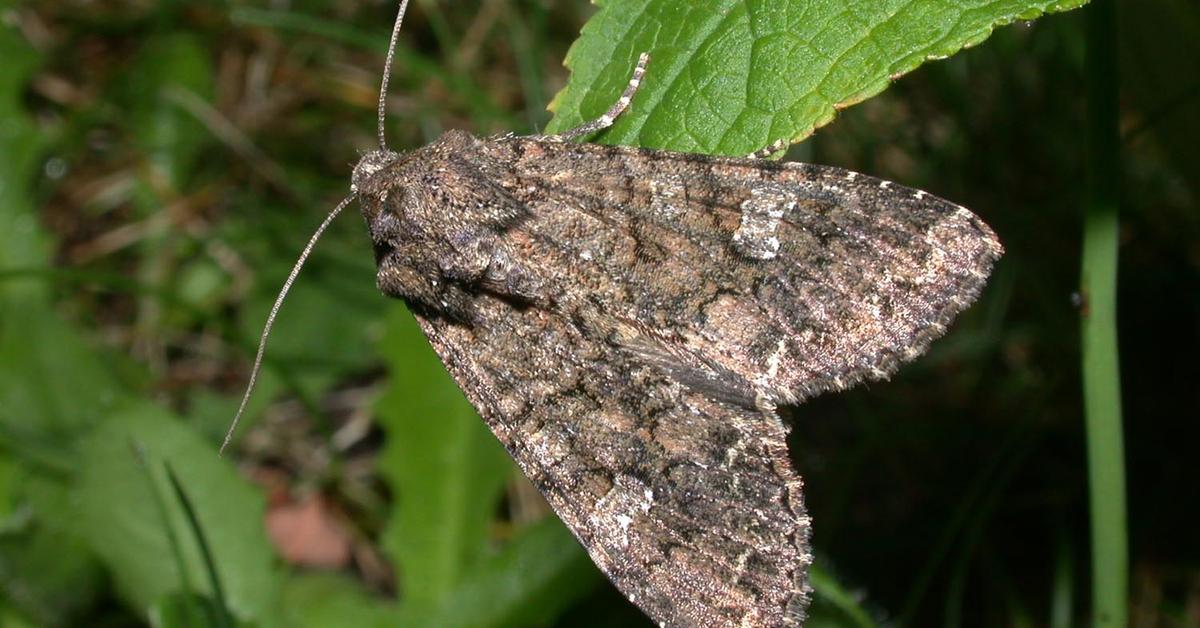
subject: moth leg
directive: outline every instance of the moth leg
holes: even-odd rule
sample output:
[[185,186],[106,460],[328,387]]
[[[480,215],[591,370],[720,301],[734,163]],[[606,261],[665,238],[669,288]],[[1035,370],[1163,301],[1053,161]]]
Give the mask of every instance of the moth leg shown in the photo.
[[557,140],[568,141],[582,137],[610,127],[616,119],[620,115],[627,109],[634,95],[638,89],[649,60],[649,53],[641,53],[637,64],[625,90],[619,99],[601,117],[552,137]]
[[443,269],[437,261],[428,258],[428,246],[421,242],[393,242],[384,245],[376,244],[377,266],[377,287],[386,295],[402,299],[429,315],[437,315],[458,323],[464,323],[472,326],[480,320],[474,298],[469,288],[453,275],[462,269]]
[[746,157],[752,159],[763,159],[768,158],[777,153],[783,150],[789,146],[790,140],[786,138],[781,138],[767,146],[751,153]]

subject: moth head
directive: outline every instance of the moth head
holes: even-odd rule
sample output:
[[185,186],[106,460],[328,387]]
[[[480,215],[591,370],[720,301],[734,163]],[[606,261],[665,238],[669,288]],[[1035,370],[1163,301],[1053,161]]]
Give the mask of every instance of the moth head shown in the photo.
[[402,0],[400,4],[395,22],[394,22],[382,76],[377,111],[377,134],[379,149],[366,153],[354,168],[351,183],[352,195],[359,197],[370,193],[368,183],[376,173],[400,159],[401,155],[389,149],[387,145],[385,124],[388,87],[399,33],[409,0]]
[[368,183],[375,174],[400,159],[400,154],[386,149],[380,149],[364,154],[353,170],[351,182],[351,193],[357,196],[369,189]]

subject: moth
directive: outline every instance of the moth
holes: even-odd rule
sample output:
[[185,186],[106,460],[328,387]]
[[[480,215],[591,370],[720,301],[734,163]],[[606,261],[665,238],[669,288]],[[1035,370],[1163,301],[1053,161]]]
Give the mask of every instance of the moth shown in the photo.
[[447,369],[496,436],[602,570],[627,597],[662,626],[794,626],[802,623],[809,600],[810,526],[800,478],[791,466],[777,406],[889,376],[900,364],[921,354],[978,295],[1002,249],[991,229],[970,211],[924,192],[834,167],[766,160],[786,144],[776,144],[742,159],[578,142],[608,127],[631,104],[648,65],[643,54],[624,92],[603,117],[560,135],[478,137],[456,130],[409,154],[392,152],[384,140],[384,98],[405,1],[394,25],[379,104],[379,150],[364,155],[352,174],[351,196],[338,205],[308,242],[269,316],[241,410],[250,394],[278,308],[314,244],[339,211],[357,199],[373,244],[380,290],[407,303]]

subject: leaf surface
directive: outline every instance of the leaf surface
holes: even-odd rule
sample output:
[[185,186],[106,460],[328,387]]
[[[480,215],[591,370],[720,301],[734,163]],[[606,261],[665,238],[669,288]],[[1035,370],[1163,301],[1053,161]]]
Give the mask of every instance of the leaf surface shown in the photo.
[[1080,6],[1087,0],[887,0],[848,3],[841,0],[720,0],[696,3],[673,0],[605,0],[566,56],[571,78],[550,107],[556,112],[547,132],[559,132],[600,116],[620,95],[641,52],[651,53],[650,66],[630,109],[597,141],[712,154],[744,155],[784,138],[796,143],[833,119],[837,111],[882,92],[892,81],[931,59],[943,58],[982,41],[998,26]]

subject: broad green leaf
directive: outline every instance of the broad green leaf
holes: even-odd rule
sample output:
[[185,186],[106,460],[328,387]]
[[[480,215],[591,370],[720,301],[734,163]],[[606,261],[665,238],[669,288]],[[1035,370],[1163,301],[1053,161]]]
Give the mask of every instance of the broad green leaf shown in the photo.
[[572,77],[551,106],[557,113],[547,130],[555,133],[600,116],[620,95],[641,52],[650,52],[650,65],[630,109],[600,139],[605,142],[715,154],[744,155],[784,138],[797,142],[834,118],[836,111],[880,93],[892,81],[930,59],[941,58],[983,41],[996,26],[1082,5],[1086,0],[889,0],[849,3],[839,0],[710,0],[698,3],[669,0],[605,0],[566,56]]
[[591,591],[601,582],[602,577],[577,541],[557,518],[548,517],[524,530],[500,552],[473,569],[459,587],[443,601],[436,615],[424,619],[423,625],[465,628],[491,628],[548,625],[563,611]]
[[0,591],[10,604],[41,625],[57,626],[78,625],[104,589],[104,575],[88,549],[82,542],[41,525],[36,519],[20,530],[5,529],[0,534]]
[[31,621],[24,617],[17,614],[15,610],[9,608],[5,601],[0,601],[0,624],[8,628],[38,628],[46,624]]
[[[26,82],[39,60],[39,55],[24,40],[14,23],[6,21],[0,23],[0,57],[4,60],[0,75],[0,155],[4,155],[0,162],[0,272],[11,269],[43,266],[48,259],[49,241],[38,227],[37,216],[31,203],[30,185],[37,169],[43,141],[26,112],[23,101]],[[18,281],[5,277],[0,279],[0,325],[4,325],[4,315],[11,304],[39,301],[47,296],[45,285],[36,281]]]
[[414,607],[435,608],[460,582],[488,544],[488,526],[494,517],[504,483],[513,471],[507,455],[447,374],[409,313],[397,305],[389,317],[381,346],[388,364],[390,385],[378,404],[379,419],[388,439],[379,467],[392,488],[397,502],[384,537],[384,546],[397,565],[404,604]]
[[[261,494],[242,479],[231,465],[217,457],[214,447],[168,413],[146,404],[115,413],[81,443],[73,495],[78,514],[73,524],[113,574],[120,593],[136,608],[145,612],[165,596],[180,590],[182,581],[169,547],[167,525],[173,528],[189,566],[190,582],[204,594],[211,594],[200,553],[177,500],[168,503],[169,519],[164,522],[152,495],[150,481],[156,482],[160,494],[171,494],[162,463],[169,460],[187,492],[214,553],[217,571],[225,590],[229,606],[238,619],[271,626],[278,619],[279,575],[263,527],[264,502]],[[136,446],[144,453],[144,468],[134,451]]]
[[398,609],[393,602],[372,596],[365,591],[360,583],[342,575],[322,573],[292,575],[284,584],[283,605],[286,618],[290,625],[300,628],[381,628],[404,625],[398,622]]
[[45,267],[49,261],[49,239],[38,225],[37,213],[30,201],[43,140],[27,116],[21,100],[26,80],[39,58],[10,24],[0,25],[0,57],[5,60],[0,75],[0,179],[0,445],[7,444],[11,450],[29,456],[57,457],[73,431],[94,421],[118,395],[110,365],[104,365],[77,333],[51,310],[49,288],[44,278],[5,272]]
[[7,441],[22,455],[56,457],[65,452],[70,440],[83,429],[99,421],[111,406],[124,395],[112,371],[112,363],[87,345],[76,329],[60,319],[48,304],[32,301],[23,305],[16,303],[0,304],[0,438]]
[[218,628],[225,626],[232,628],[250,627],[256,625],[246,622],[232,622],[223,618],[218,604],[210,598],[177,592],[173,592],[160,598],[153,603],[148,613],[151,625],[155,628]]
[[70,446],[58,442],[56,453],[30,455],[22,451],[13,503],[17,510],[4,522],[0,537],[0,572],[6,594],[15,606],[40,625],[76,625],[100,604],[105,604],[105,596],[111,588],[105,567],[78,531],[76,514],[68,481],[75,458]]
[[397,506],[383,543],[396,561],[402,585],[401,625],[476,626],[526,626],[546,623],[593,588],[600,578],[580,546],[555,517],[524,529],[498,552],[488,552],[490,522],[495,518],[498,499],[512,468],[507,455],[447,374],[410,314],[396,307],[388,320],[382,347],[389,362],[391,386],[379,401],[380,420],[389,438],[380,468],[396,492]]
[[5,522],[14,512],[14,503],[18,490],[18,483],[20,479],[20,469],[12,458],[0,456],[0,530],[6,526]]
[[210,599],[176,591],[165,595],[152,603],[147,613],[150,625],[154,628],[193,628],[197,626],[214,627],[220,626],[217,611]]

